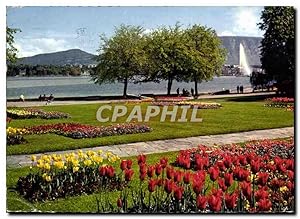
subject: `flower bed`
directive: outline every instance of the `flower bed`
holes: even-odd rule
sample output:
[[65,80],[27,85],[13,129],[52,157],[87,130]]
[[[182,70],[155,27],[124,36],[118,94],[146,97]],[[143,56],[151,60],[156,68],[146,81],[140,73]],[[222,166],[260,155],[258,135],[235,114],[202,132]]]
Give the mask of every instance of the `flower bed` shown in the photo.
[[[108,165],[103,167],[101,158],[94,152],[78,153],[79,160],[72,154],[65,156],[64,162],[60,157],[55,155],[49,156],[45,155],[35,163],[40,172],[19,179],[17,189],[25,198],[32,201],[51,200],[61,197],[98,191],[105,202],[97,201],[99,212],[148,213],[252,213],[261,212],[265,213],[286,212],[295,212],[294,197],[295,193],[294,186],[294,138],[286,140],[269,140],[248,142],[242,147],[238,145],[226,145],[218,147],[208,147],[201,145],[196,149],[181,151],[178,155],[175,164],[181,168],[176,168],[168,163],[168,159],[163,157],[156,164],[147,164],[147,158],[144,154],[137,157],[138,170],[136,174],[132,168],[133,160],[121,160],[119,172]],[[110,191],[111,189],[103,186],[111,183],[104,184],[103,177],[115,179],[113,185],[118,185],[114,189],[121,189],[121,194],[112,205],[110,194],[102,191]],[[134,174],[139,179],[131,185]],[[113,161],[119,160],[114,156]]]
[[170,100],[171,102],[178,101],[182,101],[191,99],[190,97],[178,96],[156,96],[153,98],[157,101],[169,102]]
[[26,129],[24,129],[8,127],[6,130],[6,135],[7,145],[11,145],[20,144],[27,142],[24,138],[23,135],[27,133]]
[[[119,160],[119,157],[109,152],[105,154],[101,151],[96,152],[90,151],[84,154],[81,150],[76,153],[60,155],[53,154],[51,155],[44,155],[38,158],[32,155],[32,165],[38,169],[30,172],[31,173],[24,177],[19,178],[16,189],[24,198],[32,202],[37,201],[56,200],[54,199],[84,194],[90,194],[95,192],[104,190],[108,191],[119,190],[126,186],[127,182],[121,180],[121,175],[117,175],[115,169],[111,165]],[[108,159],[104,165],[103,161],[104,157]]]
[[283,98],[279,97],[273,97],[275,98],[270,98],[266,99],[267,103],[264,105],[267,107],[284,108],[285,108],[290,111],[294,111],[294,98],[290,98],[284,97]]
[[176,106],[174,105],[183,106],[191,106],[192,108],[197,107],[199,109],[217,109],[221,107],[222,107],[222,105],[218,103],[209,103],[203,102],[185,101],[181,101],[177,102],[152,102],[151,106],[152,105],[159,106]]
[[48,112],[38,109],[28,108],[24,109],[7,109],[7,116],[13,119],[29,119],[34,118],[49,119],[53,119],[70,118],[70,115],[66,113],[58,112]]
[[53,133],[76,139],[101,137],[117,135],[132,134],[149,132],[152,130],[149,126],[141,124],[120,124],[108,126],[100,126],[102,127],[96,126],[86,125],[74,123],[60,123],[58,124],[54,124],[35,126],[28,128],[26,128],[29,134],[38,134]]

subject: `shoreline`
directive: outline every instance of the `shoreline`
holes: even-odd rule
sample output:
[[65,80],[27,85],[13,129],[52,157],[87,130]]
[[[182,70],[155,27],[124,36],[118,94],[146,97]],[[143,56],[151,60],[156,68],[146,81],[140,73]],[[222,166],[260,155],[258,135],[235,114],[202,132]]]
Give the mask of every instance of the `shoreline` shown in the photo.
[[[113,96],[116,98],[111,98],[108,96],[104,97],[101,97],[104,99],[79,99],[78,96],[76,100],[69,100],[63,99],[65,100],[60,100],[55,98],[54,101],[48,104],[47,103],[46,101],[42,101],[34,100],[36,101],[25,100],[25,102],[15,101],[9,100],[8,99],[6,103],[7,107],[22,107],[45,106],[65,105],[86,104],[94,104],[98,103],[101,104],[105,103],[108,104],[112,103],[129,102],[143,102],[143,100],[135,96],[131,96],[134,98],[126,98],[126,99],[121,96]],[[209,94],[199,95],[197,98],[201,100],[204,99],[211,100],[209,99],[233,98],[239,98],[237,97],[244,98],[253,98],[257,97],[258,99],[262,99],[262,100],[275,95],[276,93],[275,91],[271,92],[263,91],[264,92],[259,92],[249,93],[251,92],[241,94],[233,93],[229,94],[213,95]],[[155,95],[158,96],[166,96],[168,95],[163,94],[161,95]],[[169,95],[170,97],[173,96],[173,97],[178,96],[173,94],[174,95]],[[142,96],[142,98],[147,98],[146,96]]]

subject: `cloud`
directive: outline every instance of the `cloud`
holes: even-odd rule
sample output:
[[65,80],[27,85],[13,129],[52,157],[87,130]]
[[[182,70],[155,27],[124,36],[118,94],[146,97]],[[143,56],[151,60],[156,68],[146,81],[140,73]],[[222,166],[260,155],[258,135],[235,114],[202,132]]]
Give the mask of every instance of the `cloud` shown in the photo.
[[229,17],[231,22],[227,24],[227,28],[226,29],[221,31],[220,36],[262,36],[263,32],[259,29],[257,25],[260,21],[260,17],[261,9],[256,7],[239,7],[231,10],[230,11],[226,16],[228,16]]
[[226,31],[222,31],[219,35],[220,36],[235,36],[235,34],[230,31],[224,30]]
[[43,53],[48,53],[66,50],[70,49],[79,48],[77,47],[72,45],[67,41],[63,39],[47,38],[22,38],[17,40],[16,41],[15,46],[18,50],[18,57],[26,57],[35,55]]

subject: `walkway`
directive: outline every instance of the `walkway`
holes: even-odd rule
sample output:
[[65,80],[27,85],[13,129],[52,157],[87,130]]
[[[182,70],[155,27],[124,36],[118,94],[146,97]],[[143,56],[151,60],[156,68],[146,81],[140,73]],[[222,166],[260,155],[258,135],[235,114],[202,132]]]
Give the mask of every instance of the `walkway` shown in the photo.
[[[259,96],[263,96],[272,95],[276,93],[274,92],[258,92],[256,93],[233,94],[217,95],[209,95],[207,94],[199,96],[199,99],[217,99],[222,98],[241,97]],[[49,106],[62,105],[67,105],[82,104],[109,103],[117,103],[121,101],[125,102],[124,98],[123,100],[103,100],[83,101],[81,100],[77,101],[56,101],[52,102]],[[41,106],[45,106],[45,102],[33,101],[27,101],[23,102],[7,102],[7,107],[26,107]],[[129,101],[133,101],[135,102],[139,100],[126,100]]]
[[[286,128],[270,129],[226,134],[204,136],[181,138],[166,140],[153,141],[132,143],[128,144],[124,144],[109,146],[103,146],[99,147],[89,148],[82,149],[83,151],[92,150],[96,151],[100,149],[104,151],[110,151],[115,154],[121,157],[135,156],[142,153],[147,154],[167,152],[174,151],[178,151],[182,149],[186,149],[193,148],[200,144],[211,146],[215,144],[225,144],[238,143],[251,140],[271,139],[278,138],[282,138],[287,137],[294,136],[294,127],[288,127]],[[31,161],[30,160],[31,155],[15,155],[11,156],[7,156],[7,167],[18,167],[23,166],[30,165]],[[45,154],[57,153],[56,154],[75,152],[74,150],[67,150],[69,151],[49,152]],[[36,156],[40,156],[42,154],[35,154]]]

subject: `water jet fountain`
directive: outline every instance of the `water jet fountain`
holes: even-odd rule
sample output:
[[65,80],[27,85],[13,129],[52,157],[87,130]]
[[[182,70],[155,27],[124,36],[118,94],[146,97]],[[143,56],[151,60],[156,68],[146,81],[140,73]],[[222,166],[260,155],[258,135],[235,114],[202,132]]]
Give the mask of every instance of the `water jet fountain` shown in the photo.
[[251,70],[248,64],[244,48],[242,44],[243,43],[240,43],[239,52],[239,63],[240,71],[242,76],[250,76],[251,72]]

